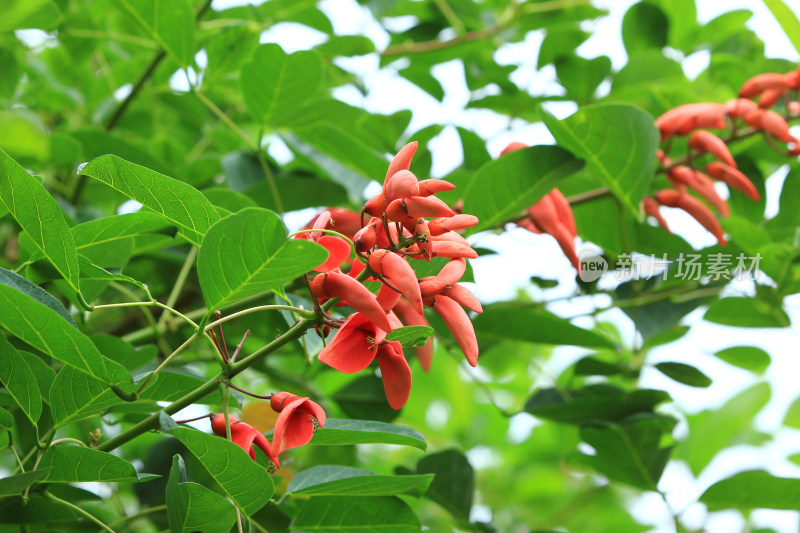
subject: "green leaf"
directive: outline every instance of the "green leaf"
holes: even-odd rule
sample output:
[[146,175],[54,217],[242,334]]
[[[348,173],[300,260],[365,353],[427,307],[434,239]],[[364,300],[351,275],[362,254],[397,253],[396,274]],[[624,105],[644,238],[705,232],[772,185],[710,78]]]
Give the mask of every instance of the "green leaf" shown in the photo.
[[588,172],[611,191],[638,219],[639,215],[639,203],[648,189],[654,175],[655,152],[659,144],[659,134],[650,115],[629,104],[599,104],[585,107],[564,120],[558,120],[544,112],[543,120],[560,146],[569,150],[577,157],[585,160]]
[[581,104],[591,101],[597,88],[610,72],[611,68],[611,60],[605,56],[588,59],[578,56],[567,56],[555,61],[556,70],[559,81],[567,91],[567,96]]
[[324,427],[315,432],[311,444],[318,445],[388,444],[409,446],[424,450],[427,446],[424,436],[412,428],[373,421],[339,419],[329,418]]
[[76,292],[80,293],[78,257],[71,232],[60,207],[53,197],[47,192],[38,180],[26,172],[23,168],[4,152],[0,149],[0,200],[21,227],[29,236],[38,249]]
[[730,364],[753,372],[757,374],[762,374],[767,368],[771,362],[771,357],[767,352],[760,348],[753,346],[738,346],[725,349],[715,353],[715,356]]
[[782,0],[763,0],[765,5],[768,7],[777,21],[781,26],[788,38],[794,46],[796,51],[800,52],[800,21],[794,11]]
[[406,327],[396,328],[386,336],[386,341],[395,341],[399,342],[404,346],[414,347],[415,346],[423,346],[427,340],[434,332],[433,328],[429,326],[404,326]]
[[42,412],[42,400],[36,380],[32,370],[23,357],[6,339],[3,335],[0,335],[0,381],[29,420],[35,425]]
[[187,0],[122,0],[122,5],[159,45],[177,61],[180,66],[187,67],[193,63],[194,49],[194,15],[191,2]]
[[621,420],[636,413],[652,413],[655,406],[670,399],[665,391],[645,389],[638,389],[628,392],[606,384],[587,385],[581,389],[566,392],[553,388],[539,389],[527,402],[523,410],[537,417],[564,423],[582,424],[599,420],[612,422]]
[[788,408],[784,418],[783,425],[788,427],[795,428],[800,428],[800,398],[796,398]]
[[555,146],[535,146],[507,154],[499,159],[488,162],[477,171],[463,192],[464,204],[464,212],[472,214],[479,218],[479,224],[471,229],[472,232],[496,226],[516,216],[519,212],[535,203],[557,185],[560,180],[582,168],[583,163],[577,160],[567,151]]
[[188,482],[183,461],[180,455],[174,455],[167,484],[166,492],[167,512],[171,533],[197,532],[206,533],[213,533],[230,530],[236,520],[235,508],[224,498],[218,494],[199,484]]
[[20,494],[27,488],[47,474],[49,470],[40,466],[35,470],[11,476],[0,478],[0,496],[4,496]]
[[740,393],[726,402],[722,407],[703,411],[687,417],[691,438],[681,441],[676,449],[677,458],[685,460],[694,474],[698,475],[719,451],[734,444],[758,441],[758,436],[752,428],[752,420],[766,404],[770,397],[770,388],[768,383],[759,383]]
[[754,298],[738,297],[728,297],[718,301],[707,310],[703,318],[708,321],[729,326],[744,327],[789,327],[790,319],[783,309]]
[[[581,439],[594,448],[595,455],[581,455],[578,461],[591,467],[611,479],[646,490],[655,490],[664,468],[669,459],[672,447],[671,433],[677,421],[672,418],[654,414],[641,414],[616,424],[589,425],[581,428]],[[671,444],[665,446],[665,440]]]
[[472,321],[481,348],[497,341],[513,339],[525,342],[564,345],[570,345],[590,347],[614,347],[612,341],[597,333],[580,328],[571,324],[565,319],[559,317],[542,309],[533,307],[507,308],[495,306],[486,306],[482,314]]
[[287,55],[277,43],[262,44],[255,52],[251,61],[243,66],[240,77],[243,98],[252,115],[261,123],[276,127],[294,118],[302,112],[300,108],[316,93],[320,85],[322,74],[322,63],[318,52],[302,51]]
[[0,32],[3,32],[20,29],[38,28],[46,30],[50,30],[56,26],[61,18],[61,14],[56,4],[51,0],[12,0],[4,4],[3,9],[3,16],[0,20]]
[[674,362],[662,362],[654,366],[665,375],[678,382],[689,386],[703,388],[710,386],[713,380],[695,367],[686,364]]
[[20,292],[25,294],[44,305],[52,309],[72,325],[77,328],[74,320],[63,304],[48,292],[20,275],[0,267],[0,283],[13,288]]
[[10,412],[4,409],[0,408],[0,427],[7,429],[13,429],[16,425],[16,421],[15,423],[14,417]]
[[331,56],[355,56],[368,54],[375,51],[375,44],[368,37],[360,35],[344,35],[336,36],[332,36],[328,41],[315,47],[315,50],[324,55]]
[[800,479],[777,477],[763,471],[757,470],[738,473],[733,476],[715,483],[704,492],[699,501],[706,504],[710,511],[732,508],[742,511],[759,508],[773,509],[800,510]]
[[344,466],[322,465],[313,467],[297,474],[290,481],[287,492],[296,494],[315,495],[390,496],[407,493],[416,494],[424,493],[433,479],[434,475],[407,475],[399,476],[381,475],[362,469]]
[[50,146],[51,140],[46,126],[39,115],[24,109],[13,109],[8,111],[0,111],[0,149],[4,150],[16,157],[27,157],[43,159],[50,157]]
[[104,155],[93,160],[84,167],[81,174],[97,179],[162,216],[181,229],[182,235],[193,244],[199,246],[202,239],[208,230],[220,217],[210,202],[199,191],[187,184],[141,166],[131,163],[112,155]]
[[145,284],[125,275],[113,273],[92,263],[86,256],[80,255],[79,260],[81,271],[81,277],[86,279],[97,280],[113,281],[132,284],[141,289],[150,297],[149,289]]
[[353,419],[378,421],[386,423],[394,421],[400,414],[400,410],[395,410],[388,404],[382,379],[373,374],[365,374],[356,377],[335,392],[332,396],[347,417]]
[[96,378],[108,385],[118,386],[129,393],[133,386],[132,379],[125,368],[102,355],[88,337],[76,329],[55,311],[30,297],[10,287],[0,284],[0,306],[4,311],[0,315],[0,325],[25,342],[48,355],[78,370]]
[[101,451],[79,446],[67,445],[57,445],[49,448],[44,454],[38,468],[50,468],[49,474],[42,481],[49,483],[98,482],[137,482],[144,479],[139,476],[133,466],[127,461],[114,455]]
[[383,533],[409,533],[421,531],[419,519],[410,507],[399,498],[387,496],[382,497],[316,496],[308,500],[291,522],[291,530],[325,533],[339,533],[363,531],[371,531]]
[[133,213],[112,216],[90,221],[77,225],[71,229],[77,250],[81,254],[86,256],[92,263],[105,267],[116,266],[123,267],[115,261],[115,256],[120,253],[120,240],[127,240],[132,244],[135,237],[143,235],[158,234],[174,234],[174,230],[168,231],[174,226],[161,216],[150,212],[141,211]]
[[660,52],[667,43],[667,30],[670,24],[662,10],[656,6],[645,2],[632,5],[625,14],[622,25],[622,36],[625,47],[629,55],[648,48],[656,48]]
[[219,309],[249,296],[273,289],[306,273],[326,260],[329,252],[312,241],[287,239],[283,222],[274,212],[260,208],[247,208],[224,219],[210,229],[198,253],[197,271],[205,301],[209,310]]
[[463,522],[468,522],[473,499],[474,485],[474,471],[464,454],[456,450],[446,450],[441,452],[427,455],[419,460],[416,469],[417,473],[431,473],[435,475],[427,494],[430,498],[438,503]]
[[251,459],[247,452],[235,444],[223,438],[187,428],[180,427],[166,431],[181,441],[200,462],[203,467],[246,516],[250,516],[266,504],[274,492],[274,486],[268,471]]

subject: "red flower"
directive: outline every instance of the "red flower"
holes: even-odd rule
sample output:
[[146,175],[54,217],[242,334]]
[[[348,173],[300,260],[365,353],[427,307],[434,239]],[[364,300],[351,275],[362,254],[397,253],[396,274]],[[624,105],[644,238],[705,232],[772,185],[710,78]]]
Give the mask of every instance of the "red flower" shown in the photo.
[[[278,452],[274,453],[272,446],[263,434],[257,429],[239,420],[232,416],[229,416],[232,441],[246,451],[254,461],[256,460],[255,451],[253,447],[254,442],[264,452],[275,465],[279,467]],[[222,437],[226,437],[225,415],[221,413],[217,413],[210,416],[212,432]]]
[[287,449],[305,445],[310,441],[315,430],[324,426],[326,419],[326,414],[320,406],[306,397],[300,397],[287,392],[280,392],[273,395],[270,401],[271,406],[275,411],[280,413],[275,424],[272,445],[278,455]]
[[406,403],[411,389],[411,372],[399,342],[385,341],[386,332],[379,328],[361,313],[354,313],[348,317],[331,342],[320,353],[317,359],[339,371],[346,373],[354,373],[363,370],[377,358],[380,367],[387,400],[392,408],[398,409]]

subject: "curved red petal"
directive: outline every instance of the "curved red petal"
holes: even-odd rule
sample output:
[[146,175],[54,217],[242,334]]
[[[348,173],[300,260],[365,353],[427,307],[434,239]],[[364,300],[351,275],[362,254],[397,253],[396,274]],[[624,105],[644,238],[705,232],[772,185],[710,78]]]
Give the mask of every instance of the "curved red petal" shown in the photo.
[[394,409],[399,409],[407,402],[411,389],[412,377],[410,368],[403,354],[401,343],[394,341],[389,341],[379,347],[376,358],[380,367],[385,392],[389,405]]
[[313,269],[318,272],[328,272],[340,266],[346,260],[350,257],[351,248],[349,244],[343,239],[329,235],[324,235],[317,240],[317,243],[323,246],[329,253],[328,259],[322,264]]

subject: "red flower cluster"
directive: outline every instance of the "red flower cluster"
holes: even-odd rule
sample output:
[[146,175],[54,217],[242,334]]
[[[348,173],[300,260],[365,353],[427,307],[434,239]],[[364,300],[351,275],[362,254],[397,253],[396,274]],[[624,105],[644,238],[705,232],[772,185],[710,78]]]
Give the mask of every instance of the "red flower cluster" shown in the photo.
[[[256,460],[254,444],[262,450],[276,467],[280,467],[278,456],[285,450],[307,444],[311,439],[315,430],[325,425],[326,415],[324,411],[319,405],[307,398],[297,396],[287,392],[280,392],[273,395],[270,401],[271,406],[279,415],[276,421],[271,444],[267,439],[258,429],[229,415],[232,441],[249,453],[252,459]],[[210,416],[212,432],[226,438],[225,416],[221,413],[217,413]]]
[[[580,273],[580,261],[575,250],[574,241],[577,236],[577,231],[574,216],[568,201],[558,188],[554,188],[535,204],[528,208],[527,217],[517,221],[518,225],[534,233],[546,233],[554,237],[564,253],[569,259],[576,270]],[[529,147],[523,143],[512,142],[500,153],[501,157],[510,152]]]
[[[726,245],[722,229],[715,215],[708,206],[688,193],[686,189],[692,189],[722,216],[729,216],[728,204],[717,193],[711,178],[721,181],[757,201],[760,197],[753,183],[739,170],[726,142],[750,133],[761,132],[782,143],[791,143],[795,146],[788,151],[788,155],[800,155],[800,141],[791,135],[786,118],[800,116],[800,103],[796,100],[800,87],[800,68],[784,74],[770,73],[758,75],[745,82],[739,92],[739,97],[722,104],[707,102],[682,105],[664,113],[655,122],[660,131],[661,138],[669,147],[674,136],[690,135],[687,145],[692,152],[685,158],[688,164],[674,164],[662,150],[658,150],[658,159],[673,188],[659,191],[654,197],[644,198],[643,205],[645,213],[656,218],[662,227],[669,229],[659,212],[659,205],[681,208],[692,216],[718,239],[719,244]],[[693,162],[705,152],[719,160],[707,164],[704,173],[693,166]],[[727,129],[731,133],[727,141],[710,132],[698,128]],[[770,109],[782,100],[784,104],[784,115]],[[741,131],[748,125],[752,130]],[[760,97],[757,103],[750,98]]]
[[[476,258],[477,254],[457,231],[477,224],[477,217],[457,213],[434,195],[439,192],[453,190],[456,186],[439,178],[419,181],[409,168],[418,143],[412,142],[403,147],[390,163],[381,192],[366,202],[362,212],[372,216],[352,236],[358,258],[346,274],[338,268],[346,259],[341,246],[322,236],[316,241],[330,251],[330,259],[316,269],[322,272],[311,281],[311,291],[319,303],[337,297],[357,311],[341,322],[331,319],[325,325],[339,329],[332,341],[319,353],[318,360],[342,372],[353,373],[363,370],[376,359],[380,368],[387,400],[397,410],[407,402],[411,387],[411,372],[400,343],[386,340],[386,335],[396,328],[406,325],[429,325],[423,311],[426,305],[441,315],[471,365],[477,365],[478,347],[471,321],[462,305],[476,312],[482,312],[481,304],[468,290],[457,284],[466,269],[465,258]],[[335,213],[324,212],[314,220],[311,229],[324,230],[332,221],[334,229],[352,228],[352,212]],[[437,275],[419,279],[408,259],[429,261],[434,257],[451,258]],[[424,369],[429,369],[433,345],[430,338],[425,346],[414,349]],[[356,279],[368,267],[370,276],[366,279],[380,282],[377,296]]]

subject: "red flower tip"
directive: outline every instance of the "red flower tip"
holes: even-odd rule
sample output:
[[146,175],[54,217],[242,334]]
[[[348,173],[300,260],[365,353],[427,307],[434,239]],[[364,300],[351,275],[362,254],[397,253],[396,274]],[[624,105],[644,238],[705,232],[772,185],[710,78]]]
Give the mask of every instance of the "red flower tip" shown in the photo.
[[[254,442],[269,458],[278,468],[280,467],[278,456],[279,452],[273,450],[273,447],[263,434],[256,428],[239,420],[232,416],[229,416],[231,435],[232,442],[239,446],[247,452],[254,461],[256,460],[255,451],[253,447]],[[226,438],[226,434],[225,417],[223,413],[211,414],[210,418],[212,431],[217,435]]]

